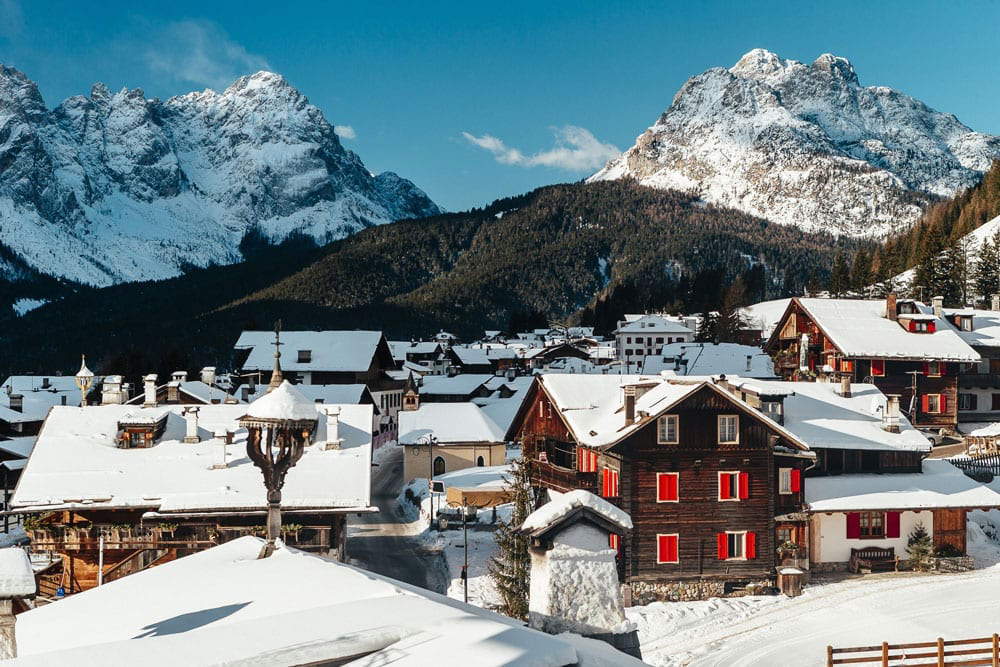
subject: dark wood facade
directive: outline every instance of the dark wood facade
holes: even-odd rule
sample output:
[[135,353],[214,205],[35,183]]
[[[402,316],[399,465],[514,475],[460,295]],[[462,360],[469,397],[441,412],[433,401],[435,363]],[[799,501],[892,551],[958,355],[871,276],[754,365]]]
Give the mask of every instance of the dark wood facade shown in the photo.
[[[836,377],[848,376],[852,382],[871,383],[886,395],[900,395],[900,409],[908,415],[912,424],[917,427],[953,429],[957,424],[958,406],[958,378],[965,364],[938,361],[931,357],[924,359],[861,358],[846,356],[823,331],[821,324],[815,321],[796,299],[792,300],[765,348],[774,357],[776,374],[787,380],[811,380],[827,365]],[[802,335],[807,333],[809,346],[804,359],[809,370],[807,374],[800,370]],[[920,333],[910,333],[915,336],[928,335]]]
[[[813,462],[759,413],[707,384],[667,411],[678,418],[678,444],[658,444],[656,418],[646,418],[646,423],[606,450],[582,449],[537,381],[515,427],[536,488],[563,491],[581,487],[604,497],[630,514],[635,528],[621,542],[620,574],[624,582],[668,582],[693,579],[754,580],[771,578],[778,563],[776,529],[782,516],[782,526],[792,526],[796,541],[807,544],[805,516],[791,517],[803,509],[802,471]],[[744,531],[752,535],[753,554],[741,559],[720,559],[719,534]],[[720,472],[744,474],[747,481],[746,498],[720,500]],[[739,444],[718,444],[718,416],[739,415]],[[658,501],[658,473],[677,473],[677,501]],[[658,540],[660,535],[676,535],[677,563],[661,563]],[[780,468],[796,470],[796,492],[780,493]],[[617,495],[608,495],[604,478],[606,469],[617,473]]]

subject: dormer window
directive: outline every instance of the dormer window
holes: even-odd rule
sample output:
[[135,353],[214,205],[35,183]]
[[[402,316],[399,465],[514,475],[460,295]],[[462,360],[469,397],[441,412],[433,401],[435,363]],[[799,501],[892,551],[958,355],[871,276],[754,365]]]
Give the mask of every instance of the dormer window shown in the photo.
[[297,355],[297,363],[310,363],[312,360],[311,354],[311,350],[298,350]]
[[126,414],[118,424],[117,447],[122,448],[148,448],[153,446],[157,440],[162,436],[165,429],[167,418],[167,412],[157,417]]
[[973,331],[973,317],[963,316],[959,318],[960,320],[960,327],[962,331]]

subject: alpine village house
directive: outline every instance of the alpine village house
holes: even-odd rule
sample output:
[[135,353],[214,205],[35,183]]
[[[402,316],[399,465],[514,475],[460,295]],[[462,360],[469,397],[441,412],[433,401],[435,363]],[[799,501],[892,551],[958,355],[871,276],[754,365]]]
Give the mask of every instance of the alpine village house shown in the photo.
[[538,377],[512,426],[530,467],[533,488],[561,492],[581,488],[600,495],[630,514],[635,528],[627,537],[611,535],[611,547],[619,549],[619,575],[635,603],[656,599],[691,599],[730,594],[754,585],[769,586],[778,563],[778,536],[795,536],[806,548],[807,518],[803,513],[803,471],[814,463],[814,455],[802,441],[763,412],[753,408],[710,380],[663,377],[547,374]]
[[764,348],[775,358],[775,372],[787,380],[810,380],[818,375],[847,376],[853,382],[870,382],[888,396],[898,396],[902,410],[917,428],[953,432],[957,424],[959,375],[968,367],[979,363],[980,355],[968,345],[944,317],[939,298],[935,298],[933,307],[929,308],[913,300],[899,299],[892,293],[884,300],[793,298]]

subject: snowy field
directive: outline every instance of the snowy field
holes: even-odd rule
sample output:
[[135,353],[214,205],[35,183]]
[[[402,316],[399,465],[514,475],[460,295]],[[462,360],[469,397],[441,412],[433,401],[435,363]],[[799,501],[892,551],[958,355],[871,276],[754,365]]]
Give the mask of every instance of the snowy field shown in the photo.
[[[1000,511],[970,512],[968,547],[980,569],[967,574],[878,574],[807,586],[802,597],[761,596],[672,603],[658,603],[626,609],[627,618],[637,625],[645,662],[660,667],[825,665],[825,646],[851,646],[933,640],[938,637],[965,638],[988,636],[1000,629]],[[470,531],[469,603],[489,607],[498,602],[486,568],[494,549],[490,532]],[[460,576],[463,553],[461,530],[442,534],[452,580],[448,595],[459,600],[464,596]]]

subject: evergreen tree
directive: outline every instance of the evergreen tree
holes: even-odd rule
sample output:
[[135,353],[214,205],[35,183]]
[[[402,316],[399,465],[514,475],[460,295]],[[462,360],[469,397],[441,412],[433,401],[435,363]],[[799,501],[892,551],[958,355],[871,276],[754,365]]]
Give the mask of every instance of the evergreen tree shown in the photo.
[[973,280],[974,284],[974,290],[981,300],[989,302],[991,295],[1000,292],[1000,248],[997,244],[1000,240],[1000,231],[992,240],[988,238],[984,240],[977,257],[975,264]]
[[912,286],[915,293],[914,296],[924,301],[928,301],[934,296],[941,294],[945,289],[949,278],[943,255],[945,248],[944,240],[939,229],[931,229],[926,238],[926,244],[922,249],[916,269]]
[[705,312],[702,316],[695,338],[695,342],[714,342],[719,334],[719,318],[718,313],[710,312]]
[[924,570],[928,568],[930,564],[930,560],[933,555],[933,543],[931,538],[921,523],[918,523],[908,537],[907,552],[911,566],[917,570]]
[[734,342],[738,341],[739,331],[746,325],[740,310],[741,306],[746,305],[746,290],[742,277],[738,277],[731,286],[727,289],[723,298],[716,324],[716,330],[715,335],[720,342]]
[[835,257],[830,277],[829,286],[829,290],[832,296],[839,297],[846,293],[850,287],[850,272],[846,260],[842,251],[838,251]]
[[528,549],[528,538],[516,531],[533,509],[533,494],[530,482],[530,471],[528,463],[524,458],[517,458],[512,463],[511,475],[505,479],[512,498],[513,507],[510,521],[500,523],[495,534],[496,552],[489,566],[489,573],[501,598],[500,612],[512,618],[527,620],[530,573],[530,557]]
[[942,280],[938,294],[944,297],[944,305],[955,306],[963,306],[967,304],[968,290],[968,284],[970,276],[968,256],[968,242],[963,239],[958,239],[947,246],[942,256]]
[[872,269],[872,256],[866,249],[861,248],[855,254],[851,270],[850,279],[851,290],[863,296],[873,282]]

